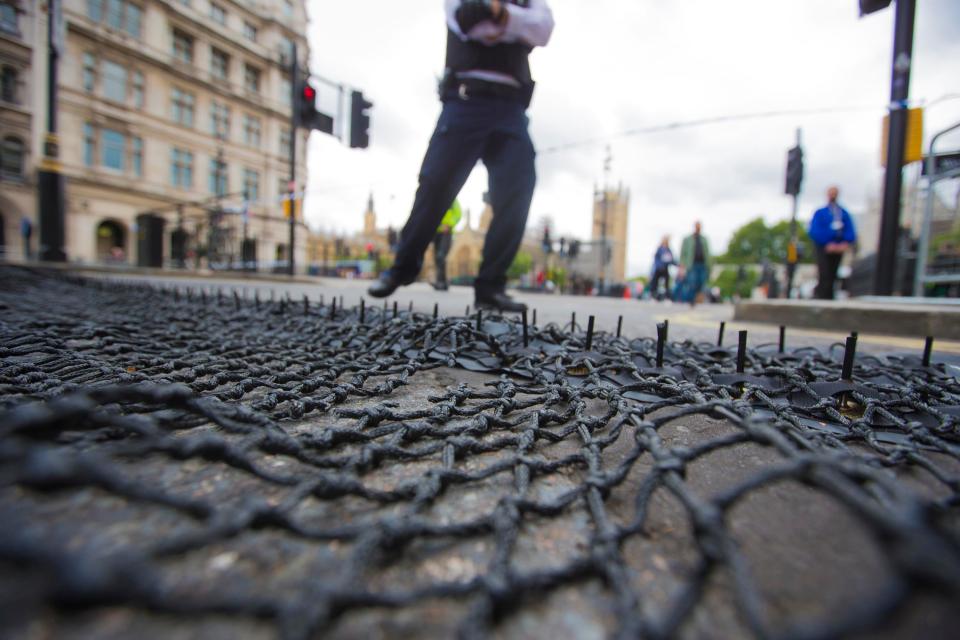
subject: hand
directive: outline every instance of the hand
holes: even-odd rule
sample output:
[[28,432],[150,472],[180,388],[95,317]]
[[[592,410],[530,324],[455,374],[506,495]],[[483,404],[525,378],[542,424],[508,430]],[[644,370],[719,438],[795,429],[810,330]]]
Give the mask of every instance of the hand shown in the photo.
[[485,21],[491,21],[497,19],[500,15],[504,13],[499,0],[463,0],[456,11],[455,16],[462,33],[466,35],[478,24]]

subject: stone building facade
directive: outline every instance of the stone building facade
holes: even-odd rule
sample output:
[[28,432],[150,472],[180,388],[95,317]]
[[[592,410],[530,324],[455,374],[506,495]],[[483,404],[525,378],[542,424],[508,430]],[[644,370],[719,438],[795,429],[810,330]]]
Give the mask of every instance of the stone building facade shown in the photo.
[[[66,250],[69,261],[137,263],[138,216],[147,212],[164,219],[164,264],[171,264],[171,234],[182,226],[195,264],[205,266],[204,253],[221,265],[240,260],[240,242],[244,236],[253,240],[261,266],[288,256],[288,225],[281,202],[288,188],[291,102],[289,67],[294,42],[301,61],[308,59],[304,0],[63,0],[66,49],[59,68],[59,118],[60,152],[66,186]],[[306,179],[306,132],[299,131],[296,164],[300,186]],[[305,255],[306,228],[300,225],[295,255],[300,266]],[[45,78],[45,62],[34,70],[34,77]],[[33,129],[43,128],[35,119]]]

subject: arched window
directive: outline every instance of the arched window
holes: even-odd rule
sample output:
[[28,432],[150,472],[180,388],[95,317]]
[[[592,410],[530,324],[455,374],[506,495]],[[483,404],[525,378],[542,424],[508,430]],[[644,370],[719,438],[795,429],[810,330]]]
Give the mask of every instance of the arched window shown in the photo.
[[3,140],[0,146],[0,177],[5,180],[10,180],[21,181],[23,177],[24,153],[24,145],[22,140],[13,136],[7,136]]
[[9,33],[19,35],[18,16],[17,8],[12,1],[0,1],[0,30]]

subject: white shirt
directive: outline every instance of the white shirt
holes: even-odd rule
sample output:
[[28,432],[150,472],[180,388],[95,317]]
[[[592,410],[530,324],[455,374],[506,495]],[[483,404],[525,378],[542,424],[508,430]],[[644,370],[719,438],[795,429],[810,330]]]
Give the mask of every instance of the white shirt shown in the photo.
[[[530,0],[528,7],[522,7],[503,1],[502,7],[508,14],[506,24],[501,26],[491,21],[484,21],[472,28],[468,34],[463,34],[456,19],[456,12],[462,0],[445,0],[446,22],[451,31],[464,40],[473,40],[492,46],[497,44],[522,42],[532,47],[545,46],[549,42],[554,26],[553,14],[546,0]],[[484,70],[468,70],[458,73],[458,77],[475,78],[519,86],[517,80],[506,74]]]

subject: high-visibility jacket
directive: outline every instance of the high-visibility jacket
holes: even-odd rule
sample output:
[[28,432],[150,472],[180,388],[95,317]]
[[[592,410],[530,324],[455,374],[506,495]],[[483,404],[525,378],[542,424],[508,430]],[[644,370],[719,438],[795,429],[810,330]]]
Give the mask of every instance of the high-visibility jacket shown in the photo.
[[449,210],[445,214],[437,231],[441,231],[444,227],[448,227],[452,231],[460,221],[462,217],[462,211],[459,202],[455,199]]

